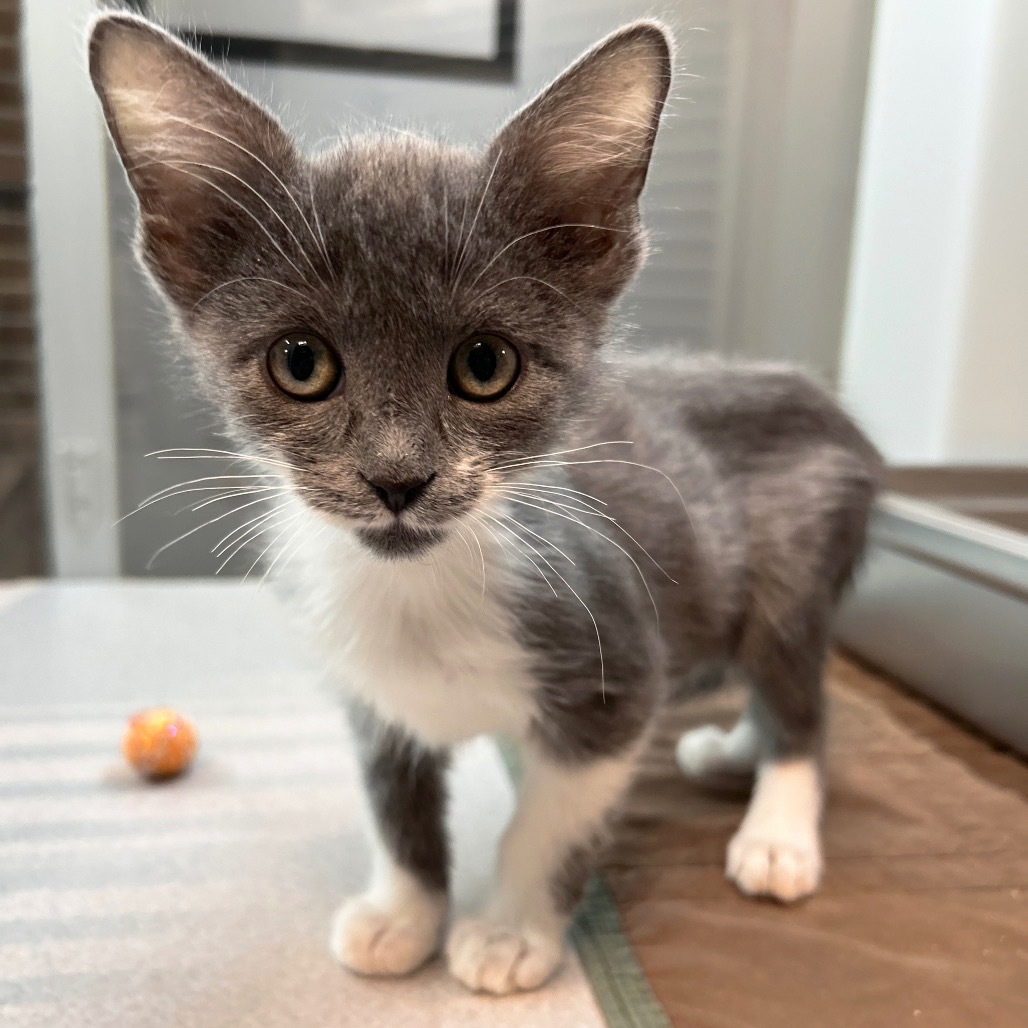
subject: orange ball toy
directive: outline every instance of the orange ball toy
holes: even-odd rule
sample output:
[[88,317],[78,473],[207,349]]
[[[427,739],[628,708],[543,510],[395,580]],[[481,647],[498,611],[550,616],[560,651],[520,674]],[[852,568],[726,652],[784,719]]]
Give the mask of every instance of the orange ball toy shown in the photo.
[[143,776],[154,779],[170,778],[183,772],[191,764],[197,749],[197,738],[195,730],[191,722],[170,708],[153,708],[135,714],[130,720],[122,745],[124,755],[128,762]]

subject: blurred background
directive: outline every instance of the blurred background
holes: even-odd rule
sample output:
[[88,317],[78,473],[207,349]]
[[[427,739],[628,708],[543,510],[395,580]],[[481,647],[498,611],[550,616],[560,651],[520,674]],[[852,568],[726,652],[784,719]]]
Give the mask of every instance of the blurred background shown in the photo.
[[[504,118],[600,36],[636,16],[663,17],[678,35],[678,71],[644,198],[655,251],[626,305],[637,347],[670,340],[690,350],[797,361],[832,386],[882,450],[893,469],[865,579],[839,630],[847,641],[891,666],[938,660],[940,675],[957,659],[931,641],[975,629],[973,675],[990,659],[1011,682],[1028,677],[1023,650],[1009,650],[1011,625],[1028,610],[1028,66],[1028,5],[1019,0],[691,0],[653,4],[631,0],[295,0],[139,0],[129,5],[194,40],[258,97],[268,100],[312,151],[329,146],[340,133],[405,130],[440,132],[457,143],[484,144]],[[210,515],[162,502],[119,521],[151,493],[196,474],[195,465],[145,456],[168,447],[230,447],[170,345],[161,308],[134,265],[130,245],[134,206],[87,83],[81,39],[94,0],[0,0],[0,576],[211,575],[217,523],[153,553]],[[245,554],[223,574],[242,574],[250,564]],[[986,623],[1001,634],[983,644]]]

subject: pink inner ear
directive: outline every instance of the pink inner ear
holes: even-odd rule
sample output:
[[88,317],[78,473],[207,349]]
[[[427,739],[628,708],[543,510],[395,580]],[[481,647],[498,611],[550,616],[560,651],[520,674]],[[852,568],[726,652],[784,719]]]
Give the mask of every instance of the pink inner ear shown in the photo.
[[[161,213],[184,206],[179,198],[205,191],[203,178],[218,173],[221,188],[235,176],[245,181],[286,163],[294,153],[292,145],[276,122],[258,105],[197,54],[166,33],[141,20],[121,15],[101,19],[96,25],[91,43],[91,73],[119,152],[143,205]],[[218,191],[206,187],[207,196]]]
[[[269,212],[280,204],[288,210],[289,195],[283,183],[295,166],[296,149],[274,119],[203,59],[168,34],[132,16],[116,15],[98,20],[91,40],[90,69],[118,150],[140,204],[141,244],[146,261],[174,300],[185,303],[209,287],[208,279],[219,270],[211,265],[211,253],[228,253],[241,234],[263,231],[257,221],[275,220]],[[205,240],[209,244],[204,261],[196,257]]]
[[605,41],[579,61],[511,121],[493,145],[504,150],[504,161],[533,180],[539,202],[570,220],[603,224],[622,221],[634,207],[645,180],[659,114],[669,86],[670,67],[666,38],[656,26],[644,25],[631,28]]

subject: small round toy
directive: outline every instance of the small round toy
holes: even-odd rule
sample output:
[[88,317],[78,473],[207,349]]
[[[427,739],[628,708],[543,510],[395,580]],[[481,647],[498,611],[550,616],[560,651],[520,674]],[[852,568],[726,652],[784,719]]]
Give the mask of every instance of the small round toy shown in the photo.
[[192,723],[177,712],[168,708],[152,708],[136,714],[130,718],[122,746],[125,758],[141,775],[153,779],[166,779],[177,775],[189,768],[197,749],[197,736]]

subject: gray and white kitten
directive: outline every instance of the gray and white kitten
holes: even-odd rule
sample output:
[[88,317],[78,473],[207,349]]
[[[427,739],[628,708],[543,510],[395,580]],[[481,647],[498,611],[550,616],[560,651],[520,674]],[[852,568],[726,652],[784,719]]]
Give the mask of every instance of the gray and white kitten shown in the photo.
[[90,40],[90,72],[139,205],[138,253],[164,295],[206,386],[245,449],[281,476],[301,529],[295,538],[300,595],[347,693],[375,824],[373,881],[333,921],[331,948],[346,966],[369,975],[410,973],[437,951],[446,926],[449,855],[443,824],[448,749],[481,733],[504,733],[519,741],[525,770],[517,812],[503,840],[494,894],[482,914],[449,926],[443,949],[452,973],[470,988],[499,994],[537,987],[559,966],[566,925],[663,703],[695,682],[734,668],[752,685],[749,709],[729,733],[707,726],[682,738],[678,762],[690,775],[755,774],[751,805],[728,850],[727,875],[745,892],[790,901],[813,892],[821,874],[823,666],[833,607],[861,552],[880,465],[873,448],[827,395],[796,371],[653,353],[641,359],[611,360],[612,308],[639,269],[646,248],[637,206],[671,75],[669,37],[659,23],[637,22],[603,40],[506,124],[484,154],[403,137],[349,139],[315,158],[301,153],[273,117],[172,36],[136,17],[114,14],[95,21]]

